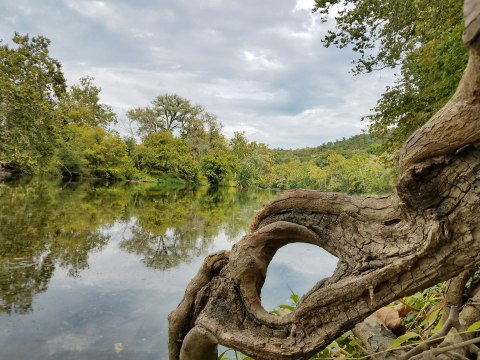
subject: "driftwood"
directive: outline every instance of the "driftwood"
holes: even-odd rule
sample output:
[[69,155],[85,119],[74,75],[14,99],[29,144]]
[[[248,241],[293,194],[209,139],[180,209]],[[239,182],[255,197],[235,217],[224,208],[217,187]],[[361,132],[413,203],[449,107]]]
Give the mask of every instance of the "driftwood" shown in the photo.
[[[464,7],[466,27],[463,40],[470,49],[470,58],[463,77],[454,96],[444,107],[406,141],[399,154],[400,177],[395,192],[387,197],[360,197],[312,191],[298,190],[287,192],[263,208],[252,223],[251,232],[234,245],[231,250],[209,256],[187,289],[183,301],[169,316],[169,352],[171,360],[217,359],[217,343],[236,349],[259,360],[305,359],[319,351],[345,331],[352,328],[378,309],[398,299],[475,268],[480,264],[480,39],[480,0],[466,0]],[[339,258],[338,266],[332,276],[316,284],[301,300],[296,310],[283,316],[270,315],[261,305],[260,294],[269,263],[279,248],[295,242],[303,242],[319,246]]]

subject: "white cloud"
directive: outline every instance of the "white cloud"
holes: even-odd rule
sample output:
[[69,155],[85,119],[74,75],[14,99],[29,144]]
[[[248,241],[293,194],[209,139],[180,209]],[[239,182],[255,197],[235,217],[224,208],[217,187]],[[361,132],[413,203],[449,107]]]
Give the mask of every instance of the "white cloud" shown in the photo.
[[154,36],[154,34],[152,31],[144,30],[136,28],[131,28],[129,31],[133,36],[141,39],[146,38],[150,38]]
[[281,90],[273,91],[269,91],[261,88],[262,84],[252,81],[248,81],[232,78],[234,79],[216,79],[213,83],[205,85],[206,91],[219,98],[229,100],[248,100],[260,102],[271,99],[275,97],[282,96]]
[[249,51],[245,50],[243,53],[245,59],[253,70],[271,70],[282,69],[283,67],[279,60],[273,58],[265,53],[263,54],[253,51]]
[[295,10],[310,10],[314,7],[315,1],[313,0],[297,0],[297,2],[295,6]]
[[95,19],[106,19],[114,17],[115,13],[111,5],[106,4],[104,1],[92,0],[85,0],[79,1],[71,0],[67,0],[67,5],[74,10],[83,15]]

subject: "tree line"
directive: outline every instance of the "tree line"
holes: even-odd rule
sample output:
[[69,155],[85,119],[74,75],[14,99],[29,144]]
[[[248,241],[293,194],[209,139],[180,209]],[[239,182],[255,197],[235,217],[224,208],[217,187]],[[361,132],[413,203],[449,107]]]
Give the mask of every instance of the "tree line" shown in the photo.
[[42,36],[33,37],[16,33],[10,46],[6,44],[0,46],[0,169],[25,174],[47,173],[67,177],[96,177],[100,178],[156,181],[167,178],[182,184],[196,184],[204,181],[214,186],[225,184],[245,188],[253,187],[287,189],[299,187],[354,193],[375,193],[389,191],[393,178],[379,160],[379,143],[370,135],[362,135],[317,147],[294,150],[270,149],[267,145],[248,140],[245,133],[238,132],[229,140],[222,132],[222,125],[215,115],[207,111],[204,107],[173,93],[156,96],[147,106],[130,109],[126,115],[134,129],[129,137],[122,137],[113,129],[118,119],[111,107],[100,101],[100,88],[95,86],[93,77],[82,77],[76,85],[68,86],[59,61],[51,57],[49,52],[50,40]]

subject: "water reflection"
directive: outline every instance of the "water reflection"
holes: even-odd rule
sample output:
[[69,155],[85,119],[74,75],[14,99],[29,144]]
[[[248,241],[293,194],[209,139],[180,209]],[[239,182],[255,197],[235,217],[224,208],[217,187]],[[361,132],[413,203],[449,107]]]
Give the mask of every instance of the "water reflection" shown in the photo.
[[[91,182],[63,182],[34,179],[0,181],[0,359],[121,359],[150,360],[167,359],[167,315],[179,302],[189,281],[197,272],[206,254],[230,247],[247,229],[256,211],[275,195],[265,192],[237,192],[233,189],[166,190],[143,184],[106,184]],[[262,292],[262,303],[270,309],[279,304],[288,302],[290,288],[300,294],[306,292],[316,281],[329,273],[327,257],[306,248],[290,248],[276,256],[268,271],[267,282]]]
[[45,291],[57,265],[66,269],[70,276],[77,276],[80,271],[88,267],[88,257],[90,252],[101,249],[108,241],[108,236],[99,231],[100,226],[114,222],[115,206],[100,196],[93,197],[89,195],[90,201],[76,189],[68,187],[62,188],[48,182],[35,180],[31,181],[21,181],[0,187],[0,312],[24,314],[30,312],[33,298],[37,294]]
[[46,291],[56,267],[64,268],[69,277],[78,277],[89,265],[89,255],[100,250],[109,242],[111,235],[108,229],[116,224],[122,227],[119,247],[123,250],[138,256],[147,267],[162,270],[174,268],[203,254],[222,230],[231,239],[236,239],[247,227],[254,210],[271,197],[269,193],[239,193],[232,189],[223,189],[213,192],[206,189],[194,190],[162,190],[148,185],[132,184],[100,184],[93,182],[59,182],[36,179],[23,179],[19,181],[0,182],[0,312],[24,314],[32,311],[32,302],[36,295]]

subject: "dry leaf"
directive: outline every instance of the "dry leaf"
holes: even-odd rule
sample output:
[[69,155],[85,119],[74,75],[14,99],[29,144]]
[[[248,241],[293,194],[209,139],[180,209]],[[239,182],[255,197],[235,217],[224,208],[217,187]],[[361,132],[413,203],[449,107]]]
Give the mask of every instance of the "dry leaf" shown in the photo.
[[376,316],[379,320],[383,322],[385,326],[393,332],[395,332],[402,328],[401,318],[399,312],[399,311],[392,307],[385,307],[376,311],[373,315]]

